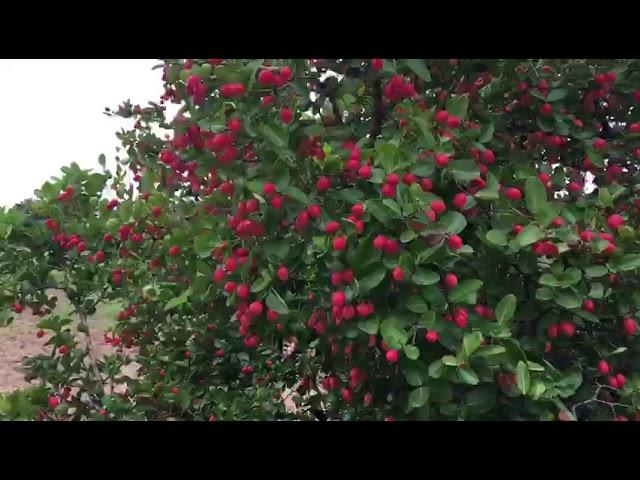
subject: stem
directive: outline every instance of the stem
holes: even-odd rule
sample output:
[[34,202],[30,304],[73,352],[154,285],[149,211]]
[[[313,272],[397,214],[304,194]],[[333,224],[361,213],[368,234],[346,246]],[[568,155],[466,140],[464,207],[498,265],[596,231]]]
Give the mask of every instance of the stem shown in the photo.
[[94,354],[92,341],[89,327],[85,311],[80,307],[76,307],[77,312],[81,323],[85,327],[84,332],[86,337],[87,345],[87,351],[93,371],[97,381],[102,388],[101,393],[104,393],[104,388],[105,388],[100,372],[98,368],[97,361]]

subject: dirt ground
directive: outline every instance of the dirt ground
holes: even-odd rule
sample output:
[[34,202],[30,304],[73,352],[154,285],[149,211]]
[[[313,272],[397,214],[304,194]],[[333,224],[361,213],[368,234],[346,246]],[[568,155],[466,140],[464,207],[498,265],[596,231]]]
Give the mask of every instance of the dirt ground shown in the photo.
[[[36,338],[38,318],[25,310],[9,327],[0,327],[0,393],[12,391],[29,385],[24,379],[23,373],[19,371],[23,357],[52,352],[49,347],[43,347],[47,337]],[[94,316],[89,319],[91,336],[97,358],[113,351],[113,347],[105,343],[104,338],[105,329],[114,322],[118,306],[112,305],[107,305],[97,311]],[[69,311],[69,306],[64,301],[60,301],[60,305],[56,308],[56,312]]]

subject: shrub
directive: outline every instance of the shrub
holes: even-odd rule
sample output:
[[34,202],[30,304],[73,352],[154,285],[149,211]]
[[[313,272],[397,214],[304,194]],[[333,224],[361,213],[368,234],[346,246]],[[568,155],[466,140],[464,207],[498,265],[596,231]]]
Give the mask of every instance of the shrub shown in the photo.
[[[210,60],[164,61],[162,102],[143,108],[126,103],[110,114],[133,118],[135,127],[120,133],[124,155],[114,172],[92,173],[73,165],[37,192],[32,215],[16,210],[5,211],[0,220],[3,321],[25,307],[42,316],[40,326],[53,353],[26,360],[31,375],[49,390],[49,417],[81,419],[265,419],[303,417],[308,408],[329,411],[343,419],[476,419],[632,419],[640,403],[637,330],[639,246],[637,238],[640,70],[638,61],[534,60]],[[101,360],[92,355],[90,342],[77,340],[70,325],[77,322],[80,335],[87,330],[87,318],[103,300],[123,302],[117,326],[109,335],[115,352]],[[51,287],[65,291],[76,316],[52,315]],[[281,396],[292,387],[299,412],[286,410]],[[140,366],[137,378],[123,378],[122,367],[134,359]],[[173,121],[165,119],[165,101],[182,105]],[[282,356],[282,342],[294,342],[295,353]],[[127,393],[116,394],[112,386],[127,381]],[[135,359],[122,347],[137,347]]]

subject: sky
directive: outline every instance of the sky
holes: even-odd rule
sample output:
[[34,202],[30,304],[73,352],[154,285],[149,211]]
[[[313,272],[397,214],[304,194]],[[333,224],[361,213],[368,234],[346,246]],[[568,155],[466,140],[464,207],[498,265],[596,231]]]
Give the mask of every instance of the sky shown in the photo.
[[100,168],[97,161],[99,154],[104,153],[109,163],[113,164],[119,142],[115,134],[121,127],[130,128],[134,120],[103,115],[105,107],[114,108],[127,99],[145,106],[148,101],[158,101],[163,92],[162,70],[151,68],[161,62],[152,59],[28,60],[12,60],[0,59],[0,91],[2,95],[0,102],[0,163],[0,206],[9,206],[33,196],[33,192],[51,177],[59,174],[60,168],[74,161],[84,168]]

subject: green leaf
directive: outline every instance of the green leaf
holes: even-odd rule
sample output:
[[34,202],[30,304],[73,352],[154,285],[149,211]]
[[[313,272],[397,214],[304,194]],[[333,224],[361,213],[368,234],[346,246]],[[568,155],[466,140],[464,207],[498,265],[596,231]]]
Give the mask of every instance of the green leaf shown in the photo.
[[297,188],[292,186],[288,186],[288,187],[284,189],[283,193],[289,197],[297,201],[306,205],[309,201],[307,195]]
[[267,307],[276,312],[284,315],[289,313],[289,308],[285,302],[275,290],[271,290],[271,291],[265,300]]
[[500,246],[506,246],[508,242],[506,234],[500,230],[496,229],[491,229],[486,234],[486,238],[489,243]]
[[206,258],[211,256],[213,250],[217,245],[220,241],[220,237],[213,233],[208,233],[208,234],[199,236],[195,238],[194,243],[194,250],[198,257],[202,258]]
[[545,391],[546,387],[542,380],[541,381],[538,377],[532,381],[531,387],[529,391],[529,393],[534,400],[538,400]]
[[413,361],[409,362],[405,361],[402,366],[402,372],[406,378],[407,382],[410,386],[417,387],[424,385],[427,380],[427,373],[424,368],[424,365],[418,362]]
[[406,303],[406,308],[415,313],[425,313],[429,311],[428,307],[426,303],[422,297],[416,295],[412,295],[414,296],[409,297]]
[[413,240],[418,237],[418,234],[413,230],[406,230],[401,234],[399,240],[400,238],[401,243],[407,243]]
[[483,357],[497,355],[505,352],[506,350],[504,346],[498,345],[488,345],[481,348],[477,351],[475,355],[476,357],[480,356]]
[[476,385],[480,382],[478,376],[475,371],[470,368],[458,368],[458,374],[459,378],[462,383],[470,385]]
[[451,355],[444,355],[441,360],[444,365],[451,366],[455,366],[457,367],[459,363],[455,356]]
[[444,364],[442,360],[439,359],[431,363],[428,369],[429,376],[432,378],[441,378],[444,372],[445,365]]
[[346,201],[350,203],[358,203],[364,199],[364,193],[358,189],[354,188],[347,188],[336,191],[332,193],[332,197],[338,199]]
[[384,341],[388,344],[390,348],[400,349],[405,345],[409,337],[406,331],[402,327],[398,319],[394,317],[390,317],[382,322],[380,328],[380,332]]
[[423,59],[406,59],[405,63],[416,75],[427,82],[431,82],[431,76],[429,71]]
[[538,177],[534,176],[527,178],[525,185],[525,199],[527,207],[531,213],[537,214],[547,203],[547,196],[546,191],[542,182]]
[[543,236],[538,227],[532,224],[529,224],[523,228],[521,232],[516,236],[516,240],[521,247],[524,247],[532,244],[541,239]]
[[581,305],[581,301],[579,296],[576,293],[569,291],[565,292],[562,292],[555,295],[554,299],[556,303],[563,307],[567,309],[572,309],[577,308]]
[[504,296],[497,305],[495,310],[496,320],[499,324],[504,324],[510,320],[513,316],[516,310],[517,302],[515,295],[509,294]]
[[465,118],[467,113],[469,102],[469,97],[466,95],[461,95],[448,99],[446,103],[446,111],[451,115],[455,115],[461,119]]
[[471,356],[480,346],[482,341],[482,334],[476,331],[465,335],[463,338],[463,350],[467,357]]
[[457,160],[450,161],[450,168],[455,180],[458,182],[468,182],[475,178],[477,178],[480,174],[479,165],[472,159],[461,159]]
[[286,128],[275,124],[266,124],[263,128],[263,134],[265,138],[272,144],[278,148],[283,149],[288,148],[288,132]]
[[421,134],[420,145],[423,149],[428,150],[434,150],[437,145],[435,138],[430,129],[428,121],[424,117],[420,116],[413,116],[412,119],[415,122],[419,129]]
[[529,391],[531,381],[530,378],[529,370],[525,362],[520,360],[517,364],[516,369],[516,381],[518,390],[524,395]]
[[404,352],[407,358],[411,359],[412,360],[417,360],[420,352],[418,347],[411,345],[405,345],[404,348]]
[[539,300],[545,301],[550,300],[553,298],[553,292],[551,289],[545,288],[538,288],[536,291],[535,298]]
[[384,266],[379,266],[371,273],[358,282],[359,293],[363,294],[369,291],[379,285],[386,276],[387,272]]
[[482,281],[475,279],[468,279],[461,282],[450,292],[449,297],[449,301],[452,303],[458,303],[466,299],[470,295],[478,291],[482,287],[483,283]]
[[368,200],[366,203],[366,211],[368,212],[380,222],[384,225],[388,225],[392,218],[388,209],[385,205],[381,202],[377,200]]
[[560,283],[557,278],[553,275],[549,273],[545,273],[539,278],[539,283],[542,285],[553,287],[559,287]]
[[164,310],[167,311],[186,303],[188,299],[192,292],[192,289],[187,289],[180,295],[169,300],[165,306]]
[[251,288],[251,292],[253,293],[257,293],[263,290],[268,287],[271,281],[271,279],[267,276],[263,276],[259,278],[252,284]]
[[477,199],[481,200],[494,201],[499,199],[499,194],[498,190],[491,189],[487,188],[484,189],[479,191],[473,196]]
[[357,324],[358,328],[366,333],[370,335],[374,335],[378,333],[379,325],[379,318],[370,318],[368,319],[360,319]]
[[640,254],[627,254],[611,262],[612,268],[616,271],[627,271],[634,270],[640,267]]
[[493,138],[494,130],[494,125],[495,124],[491,123],[490,124],[483,126],[482,129],[481,133],[478,139],[479,144],[480,143],[484,143],[488,142]]
[[591,285],[591,287],[590,291],[588,295],[590,298],[599,299],[603,298],[604,292],[604,287],[602,283],[596,282]]
[[452,211],[445,214],[439,219],[438,223],[446,227],[446,232],[449,233],[457,234],[463,231],[467,224],[466,218],[461,213]]
[[409,396],[409,405],[415,408],[421,407],[425,405],[429,398],[429,388],[425,386],[414,389]]
[[567,90],[563,88],[558,88],[550,91],[547,96],[547,100],[548,102],[552,102],[560,100],[566,97],[567,93]]
[[414,274],[411,279],[412,282],[417,285],[426,286],[436,284],[440,280],[440,276],[435,272],[420,267],[415,270]]

